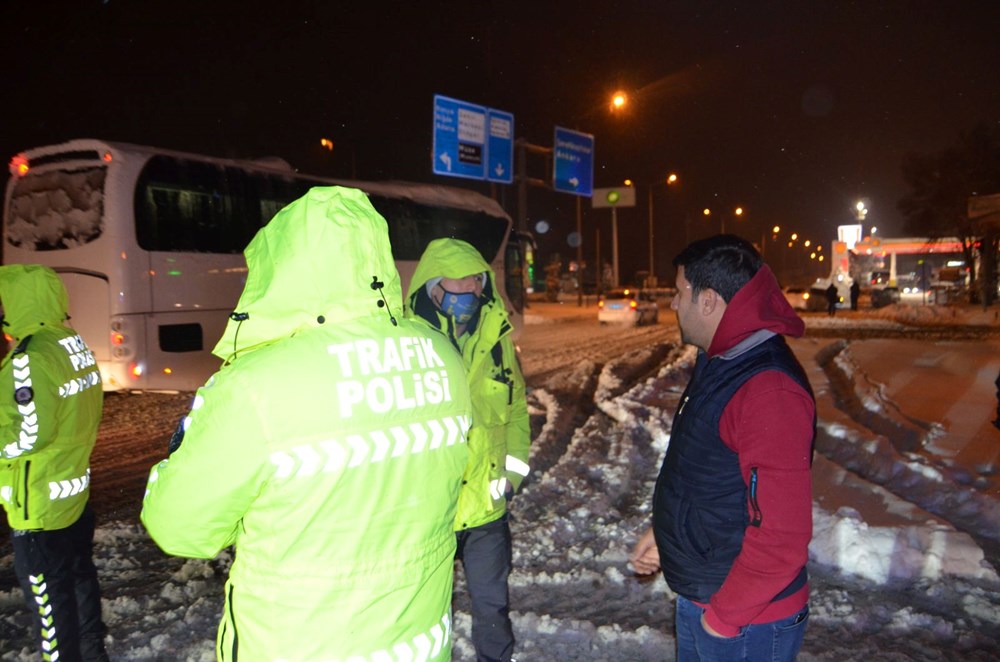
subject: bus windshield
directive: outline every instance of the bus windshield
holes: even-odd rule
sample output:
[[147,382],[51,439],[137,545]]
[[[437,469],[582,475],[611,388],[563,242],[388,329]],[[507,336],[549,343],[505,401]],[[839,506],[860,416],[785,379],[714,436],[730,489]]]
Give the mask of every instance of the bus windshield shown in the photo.
[[101,237],[104,226],[104,189],[107,171],[103,165],[69,170],[52,170],[36,176],[15,179],[7,210],[6,240],[12,246],[38,251],[54,250],[79,246]]

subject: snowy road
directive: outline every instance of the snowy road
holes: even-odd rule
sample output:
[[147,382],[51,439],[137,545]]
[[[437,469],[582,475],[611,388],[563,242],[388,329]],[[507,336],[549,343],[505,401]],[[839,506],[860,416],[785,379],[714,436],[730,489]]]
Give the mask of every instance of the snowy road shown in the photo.
[[[894,398],[894,389],[907,393],[897,371],[882,373],[867,367],[900,345],[870,346],[878,336],[921,335],[916,347],[931,352],[945,330],[915,331],[892,322],[858,317],[852,320],[809,318],[809,335],[795,346],[818,392],[821,440],[814,472],[817,484],[812,574],[812,615],[801,660],[997,660],[1000,656],[1000,603],[995,540],[1000,529],[995,459],[942,452],[961,444],[960,426],[923,404],[919,417]],[[600,327],[589,312],[535,305],[519,342],[532,410],[533,472],[512,507],[516,567],[510,582],[520,660],[673,660],[672,594],[660,578],[642,581],[629,574],[625,560],[636,535],[648,522],[651,489],[669,437],[670,420],[693,358],[692,350],[679,346],[678,332],[669,313],[657,325],[635,329]],[[93,500],[102,522],[96,543],[114,660],[211,660],[222,585],[231,557],[227,551],[214,561],[171,560],[157,551],[136,522],[146,471],[161,455],[174,425],[187,406],[186,395],[114,395],[107,397],[106,414],[93,464]],[[0,547],[0,660],[31,660],[25,614],[14,582],[9,544]],[[982,351],[981,365],[1000,357],[1000,334],[990,331],[954,330],[951,350]],[[456,661],[472,660],[467,602],[458,571],[454,621]],[[940,401],[959,394],[958,377],[941,377]],[[937,376],[952,359],[920,367]],[[946,409],[965,420],[971,417],[953,404]],[[867,339],[853,343],[837,337]]]

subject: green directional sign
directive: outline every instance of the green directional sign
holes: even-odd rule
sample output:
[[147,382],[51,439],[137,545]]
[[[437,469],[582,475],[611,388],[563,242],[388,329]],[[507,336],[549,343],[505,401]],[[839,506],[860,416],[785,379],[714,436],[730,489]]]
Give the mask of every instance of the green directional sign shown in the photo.
[[628,207],[634,207],[636,199],[634,187],[621,186],[623,187],[597,188],[593,188],[592,205],[595,208]]

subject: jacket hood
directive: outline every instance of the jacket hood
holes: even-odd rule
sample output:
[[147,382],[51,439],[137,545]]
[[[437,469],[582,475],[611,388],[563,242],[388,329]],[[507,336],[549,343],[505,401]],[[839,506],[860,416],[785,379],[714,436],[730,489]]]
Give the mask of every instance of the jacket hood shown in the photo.
[[[401,284],[390,247],[387,224],[362,191],[340,187],[316,187],[280,211],[267,225],[259,230],[244,252],[248,269],[246,285],[223,335],[212,353],[228,362],[239,352],[277,341],[304,329],[368,317],[391,326],[390,314],[397,318],[401,313]],[[375,281],[382,284],[381,291],[373,287]],[[380,305],[384,298],[389,310]]]
[[411,280],[407,294],[407,300],[412,311],[415,301],[415,297],[430,279],[440,277],[459,279],[473,274],[486,272],[490,287],[484,288],[484,292],[489,292],[496,298],[495,278],[491,267],[472,245],[462,240],[450,238],[440,238],[430,242],[421,257]]
[[785,298],[773,273],[767,265],[763,265],[749,282],[736,293],[728,304],[709,348],[708,355],[713,356],[723,353],[755,333],[763,331],[794,337],[801,337],[805,329],[804,322],[795,312]]
[[39,265],[10,264],[0,267],[0,303],[4,312],[3,331],[18,341],[34,333],[43,326],[61,327],[67,318],[68,304],[68,296],[63,282],[52,269]]

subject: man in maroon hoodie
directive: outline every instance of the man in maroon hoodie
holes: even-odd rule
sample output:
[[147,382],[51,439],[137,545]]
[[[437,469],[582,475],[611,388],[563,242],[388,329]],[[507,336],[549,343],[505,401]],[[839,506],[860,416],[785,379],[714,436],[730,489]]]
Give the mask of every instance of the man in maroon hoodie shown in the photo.
[[732,235],[720,235],[692,243],[675,258],[677,293],[671,305],[676,314],[683,341],[699,348],[695,369],[674,417],[669,445],[653,495],[653,525],[641,536],[630,557],[637,574],[651,574],[660,569],[677,597],[676,630],[678,661],[794,660],[801,645],[808,616],[808,584],[806,567],[812,530],[811,458],[815,429],[815,402],[805,373],[783,338],[802,336],[804,324],[787,303],[774,276],[750,242]]

